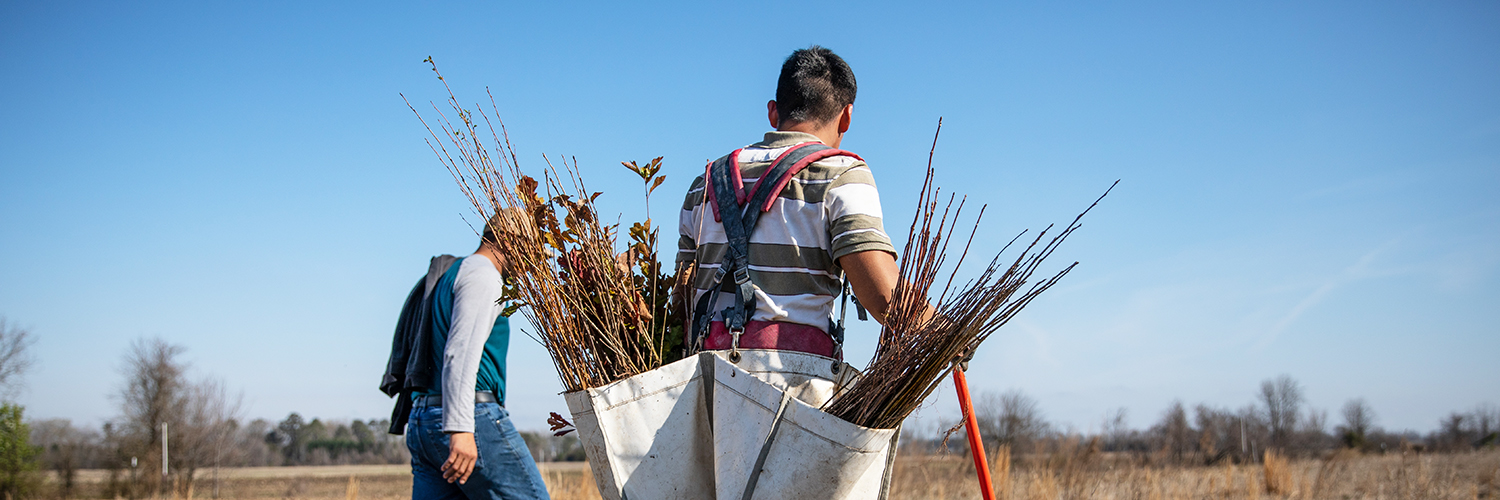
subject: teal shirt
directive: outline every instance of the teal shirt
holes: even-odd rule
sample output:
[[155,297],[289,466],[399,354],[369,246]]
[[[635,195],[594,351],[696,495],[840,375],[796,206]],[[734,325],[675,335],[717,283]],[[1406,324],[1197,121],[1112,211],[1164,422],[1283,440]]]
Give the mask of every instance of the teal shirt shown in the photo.
[[[430,297],[432,343],[431,357],[437,373],[438,386],[428,391],[422,391],[422,395],[441,393],[441,373],[446,342],[452,319],[454,288],[458,273],[463,261],[459,260],[452,265],[436,284]],[[502,406],[505,401],[506,360],[510,334],[507,316],[498,316],[484,347],[477,373],[475,390],[492,392]]]

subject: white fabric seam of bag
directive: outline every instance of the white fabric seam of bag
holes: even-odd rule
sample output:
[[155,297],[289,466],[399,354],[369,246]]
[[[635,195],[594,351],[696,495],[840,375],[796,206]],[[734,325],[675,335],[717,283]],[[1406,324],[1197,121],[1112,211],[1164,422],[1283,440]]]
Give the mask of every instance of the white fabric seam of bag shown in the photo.
[[[670,390],[690,384],[693,380],[701,378],[701,375],[692,377],[683,382],[671,385],[646,394],[642,394],[637,396],[632,399],[620,402],[605,408],[606,411],[610,410],[659,394],[670,391]],[[606,386],[598,390],[599,391],[612,386]]]

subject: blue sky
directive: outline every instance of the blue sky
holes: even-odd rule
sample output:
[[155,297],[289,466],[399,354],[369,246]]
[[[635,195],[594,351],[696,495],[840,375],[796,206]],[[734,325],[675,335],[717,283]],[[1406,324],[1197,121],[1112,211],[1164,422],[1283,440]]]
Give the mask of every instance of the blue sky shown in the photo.
[[[0,9],[0,238],[0,314],[34,331],[38,362],[20,399],[35,418],[63,417],[96,424],[114,415],[122,355],[132,339],[153,335],[186,346],[196,374],[218,376],[245,393],[250,417],[374,418],[389,415],[390,402],[376,390],[399,304],[431,255],[473,250],[467,203],[423,142],[425,133],[397,93],[421,103],[446,97],[422,59],[433,55],[461,98],[476,103],[490,87],[525,166],[538,168],[543,154],[576,156],[608,213],[644,214],[636,184],[618,162],[665,156],[667,180],[651,214],[670,220],[682,190],[705,161],[760,138],[780,62],[791,50],[817,43],[849,60],[861,84],[846,148],[869,160],[881,185],[890,232],[904,236],[938,116],[945,120],[936,158],[939,184],[991,206],[975,248],[992,252],[1018,230],[1069,220],[1115,179],[1123,180],[1047,267],[1082,264],[985,345],[969,375],[976,392],[1021,389],[1037,398],[1050,419],[1086,431],[1113,407],[1129,408],[1132,426],[1146,426],[1174,399],[1236,408],[1249,403],[1259,381],[1285,373],[1305,383],[1310,406],[1335,413],[1347,398],[1366,397],[1388,428],[1428,430],[1445,414],[1500,397],[1500,26],[1500,7],[1491,2],[1344,2],[1016,4],[838,3],[510,6],[487,3],[4,3]],[[547,411],[564,411],[555,375],[540,346],[520,336],[512,344],[509,404],[521,429],[541,429]],[[873,350],[875,327],[853,327],[849,358],[861,365]],[[949,389],[919,414],[924,420],[957,414]]]

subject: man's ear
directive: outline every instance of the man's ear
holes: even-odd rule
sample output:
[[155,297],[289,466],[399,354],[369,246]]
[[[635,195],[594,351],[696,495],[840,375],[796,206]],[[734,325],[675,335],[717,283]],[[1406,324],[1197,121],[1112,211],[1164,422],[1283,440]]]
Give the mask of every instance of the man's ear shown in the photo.
[[773,129],[779,129],[780,123],[776,100],[768,100],[767,106],[768,112],[768,117],[770,124]]
[[843,134],[847,132],[850,127],[852,120],[852,110],[853,106],[852,103],[845,106],[841,112],[838,124],[838,133]]

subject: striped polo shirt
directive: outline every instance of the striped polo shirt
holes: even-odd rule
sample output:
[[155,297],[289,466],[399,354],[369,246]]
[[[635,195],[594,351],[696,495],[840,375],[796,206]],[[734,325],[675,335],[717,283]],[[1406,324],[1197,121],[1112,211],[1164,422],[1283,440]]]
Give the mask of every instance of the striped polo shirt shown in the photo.
[[[756,291],[756,307],[750,321],[778,321],[808,325],[827,331],[844,273],[836,261],[845,255],[872,250],[896,253],[883,227],[881,206],[873,175],[866,162],[843,155],[816,161],[793,176],[759,220],[750,237],[749,268]],[[714,219],[713,208],[705,206],[705,179],[701,174],[691,183],[680,217],[678,262],[697,261],[698,268],[692,305],[696,306],[726,254],[727,240],[722,224]],[[749,192],[775,159],[790,147],[807,142],[820,142],[816,136],[800,132],[775,131],[766,133],[763,141],[743,148],[738,157],[745,191]],[[726,285],[712,309],[716,314],[733,304],[732,279],[726,279]]]

